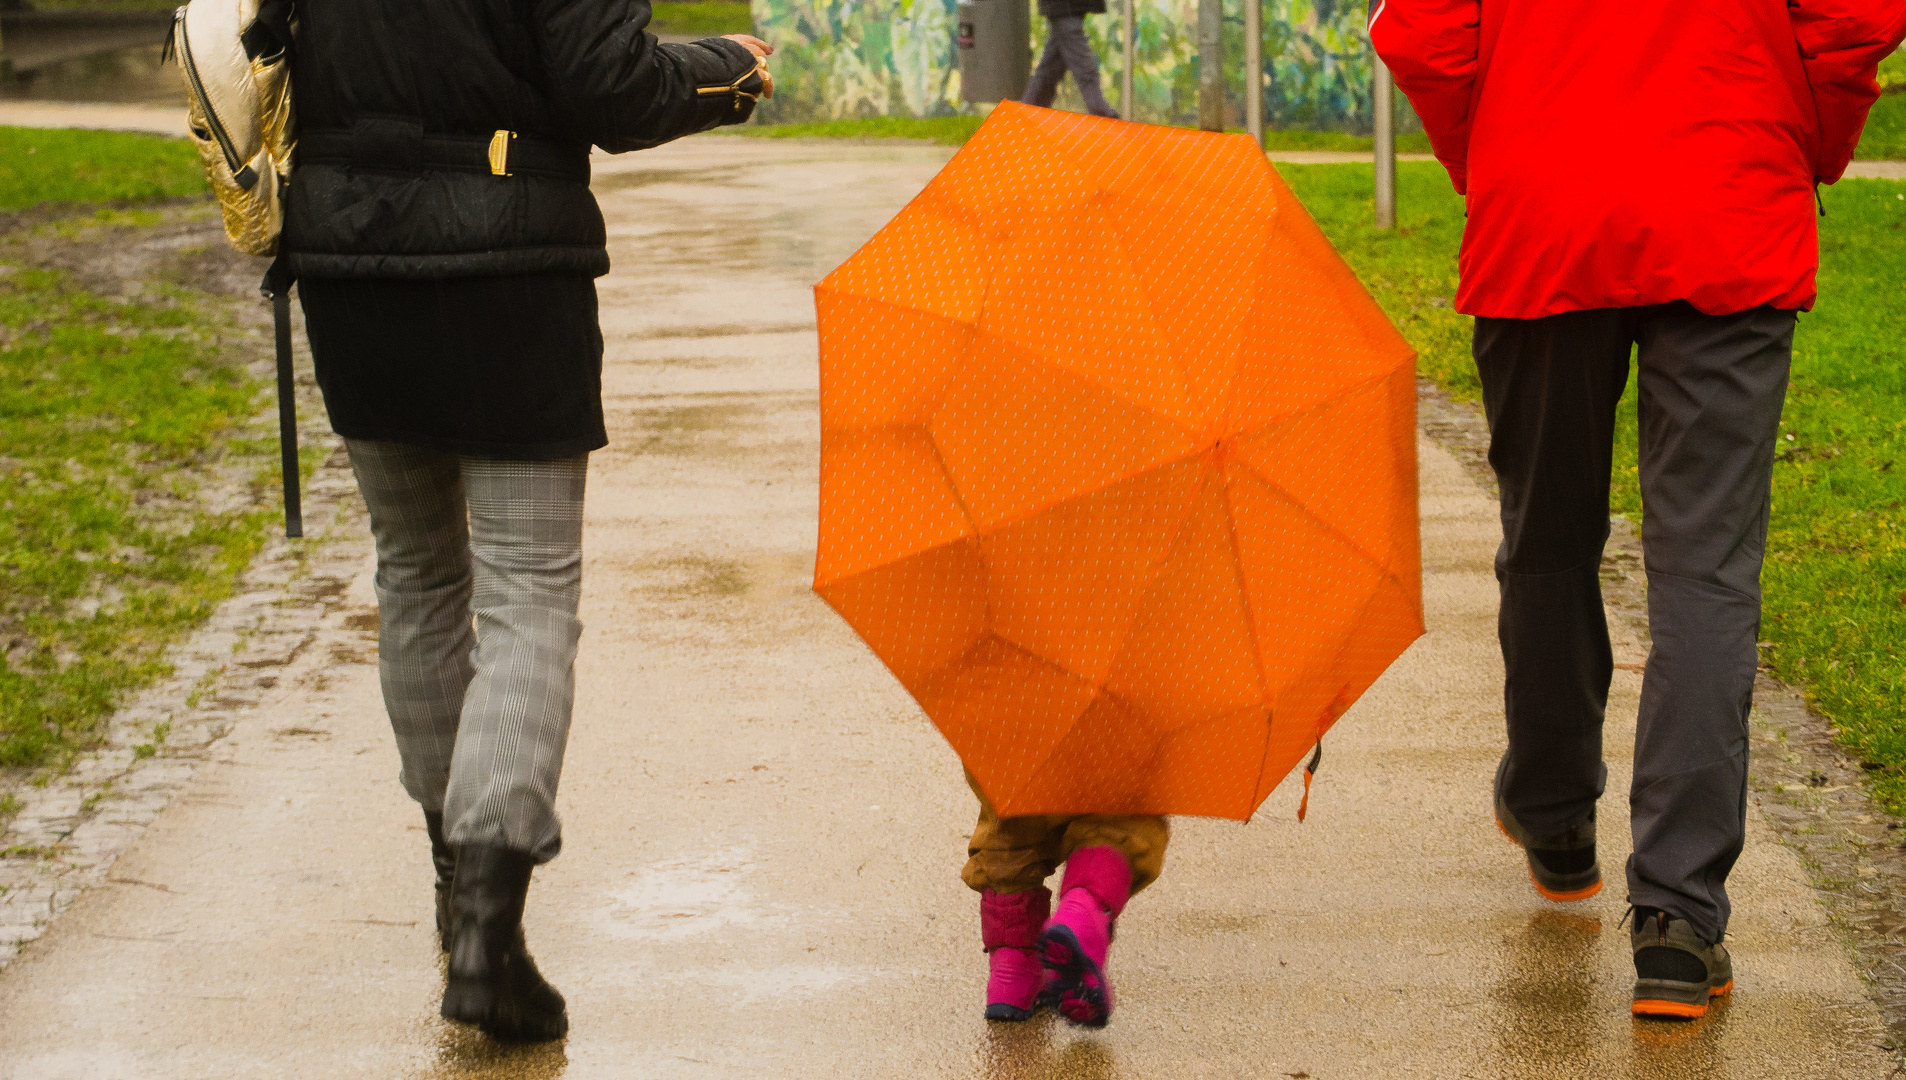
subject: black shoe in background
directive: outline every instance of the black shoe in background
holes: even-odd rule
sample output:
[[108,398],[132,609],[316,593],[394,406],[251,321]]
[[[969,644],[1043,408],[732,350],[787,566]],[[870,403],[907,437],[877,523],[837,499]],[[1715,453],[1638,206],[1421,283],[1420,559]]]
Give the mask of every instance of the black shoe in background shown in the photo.
[[454,927],[446,987],[441,1010],[443,1018],[476,1025],[488,1035],[504,1042],[539,1042],[561,1038],[568,1030],[565,1000],[541,975],[526,947],[521,922],[534,861],[528,853],[493,845],[464,845],[455,849],[455,874],[453,890]]
[[442,813],[425,811],[424,815],[431,848],[431,855],[436,877],[435,884],[435,918],[442,951],[449,952],[452,942],[452,902],[451,898],[456,862],[455,855],[444,835]]
[[1495,783],[1494,809],[1496,821],[1503,834],[1524,849],[1531,881],[1539,895],[1553,902],[1572,902],[1590,898],[1601,891],[1603,881],[1595,850],[1595,820],[1592,806],[1585,822],[1572,826],[1561,836],[1536,837],[1523,827],[1508,807],[1502,795],[1502,780],[1507,761],[1506,754],[1498,767]]

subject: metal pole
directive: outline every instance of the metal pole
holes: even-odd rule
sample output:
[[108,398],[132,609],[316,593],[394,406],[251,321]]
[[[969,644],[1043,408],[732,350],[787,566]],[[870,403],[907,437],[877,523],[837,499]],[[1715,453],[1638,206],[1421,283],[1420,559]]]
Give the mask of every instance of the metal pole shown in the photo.
[[1135,120],[1134,88],[1136,0],[1124,0],[1123,13],[1123,47],[1120,108],[1124,119]]
[[1222,15],[1221,0],[1198,0],[1197,19],[1198,31],[1199,84],[1198,107],[1200,128],[1210,131],[1223,131],[1225,112],[1222,45]]
[[1262,41],[1262,0],[1245,0],[1245,94],[1246,126],[1251,136],[1261,149],[1264,145],[1263,107],[1264,101]]
[[1395,228],[1396,212],[1396,160],[1394,118],[1394,92],[1392,76],[1382,61],[1373,57],[1373,108],[1375,159],[1375,224],[1378,229]]

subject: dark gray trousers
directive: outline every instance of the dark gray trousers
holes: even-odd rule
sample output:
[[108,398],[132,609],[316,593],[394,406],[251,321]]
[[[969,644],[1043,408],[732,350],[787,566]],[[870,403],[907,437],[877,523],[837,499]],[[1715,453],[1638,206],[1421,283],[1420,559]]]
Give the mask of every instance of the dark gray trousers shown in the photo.
[[541,863],[555,857],[562,843],[555,803],[573,707],[575,661],[580,632],[581,549],[587,456],[551,461],[495,461],[394,442],[347,439],[346,446],[369,513],[376,547],[380,682],[402,762],[401,782],[424,810],[442,812],[451,844],[494,844],[528,852]]
[[1055,100],[1058,86],[1066,73],[1070,71],[1088,109],[1093,115],[1116,118],[1119,114],[1110,106],[1101,89],[1098,63],[1083,29],[1084,16],[1049,18],[1049,33],[1041,58],[1033,71],[1021,103],[1050,107]]
[[1679,304],[1576,312],[1529,320],[1478,318],[1473,343],[1491,431],[1490,460],[1500,481],[1504,539],[1497,557],[1508,747],[1500,777],[1509,810],[1536,836],[1557,835],[1592,818],[1606,779],[1600,744],[1613,663],[1597,570],[1609,531],[1609,489],[1615,419],[1633,351],[1638,363],[1639,477],[1644,506],[1643,538],[1652,647],[1644,672],[1631,796],[1633,851],[1627,870],[1630,903],[1668,910],[1710,941],[1720,940],[1731,912],[1724,882],[1743,847],[1749,712],[1757,663],[1761,570],[1769,510],[1771,468],[1790,362],[1795,313],[1767,308],[1714,317]]

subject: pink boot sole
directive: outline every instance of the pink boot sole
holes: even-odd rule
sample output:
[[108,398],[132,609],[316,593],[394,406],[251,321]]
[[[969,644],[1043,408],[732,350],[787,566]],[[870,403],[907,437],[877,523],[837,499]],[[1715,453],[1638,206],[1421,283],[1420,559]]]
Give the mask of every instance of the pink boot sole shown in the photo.
[[1113,991],[1101,968],[1088,954],[1071,928],[1060,923],[1047,927],[1042,939],[1041,960],[1050,978],[1044,995],[1073,1024],[1090,1027],[1103,1027],[1108,1022],[1113,1003]]

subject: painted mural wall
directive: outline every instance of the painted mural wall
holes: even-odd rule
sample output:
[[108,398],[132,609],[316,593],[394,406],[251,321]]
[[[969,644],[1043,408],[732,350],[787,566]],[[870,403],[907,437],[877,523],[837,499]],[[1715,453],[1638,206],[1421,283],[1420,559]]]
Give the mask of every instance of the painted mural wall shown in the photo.
[[[752,0],[757,31],[776,46],[777,97],[761,111],[764,121],[783,122],[888,115],[924,117],[968,111],[960,99],[954,40],[957,0]],[[1266,121],[1272,127],[1368,132],[1371,53],[1365,30],[1367,0],[1264,0]],[[1130,119],[1185,125],[1197,122],[1196,0],[1136,0],[1135,107],[1124,110]],[[1087,18],[1087,29],[1100,58],[1106,94],[1118,105],[1122,60],[1122,0],[1109,0],[1110,13]],[[1224,0],[1225,55],[1231,123],[1241,127],[1245,102],[1243,0]],[[1045,21],[1034,17],[1035,50],[1044,43]],[[1059,105],[1078,105],[1068,78]]]

